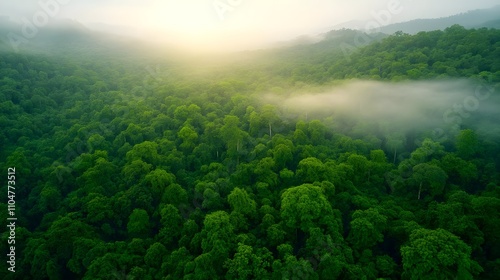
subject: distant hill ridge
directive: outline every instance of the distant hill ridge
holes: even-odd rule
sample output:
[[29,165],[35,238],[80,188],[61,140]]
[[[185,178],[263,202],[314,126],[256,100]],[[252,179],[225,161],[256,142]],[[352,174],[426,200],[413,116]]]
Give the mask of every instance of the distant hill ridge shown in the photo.
[[415,34],[422,31],[442,30],[455,24],[459,24],[467,28],[479,28],[483,27],[492,28],[500,28],[500,4],[491,8],[474,10],[456,15],[434,19],[418,19],[405,22],[392,24],[382,27],[378,31],[388,34],[392,34],[398,31],[402,31],[409,34]]

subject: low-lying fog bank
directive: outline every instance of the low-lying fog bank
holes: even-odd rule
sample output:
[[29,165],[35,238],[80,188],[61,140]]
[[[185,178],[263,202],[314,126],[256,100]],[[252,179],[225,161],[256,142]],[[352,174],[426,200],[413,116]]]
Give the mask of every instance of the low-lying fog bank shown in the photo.
[[350,81],[317,93],[297,93],[286,95],[267,94],[263,101],[279,106],[286,116],[291,118],[298,117],[305,119],[331,117],[334,124],[332,128],[344,130],[346,125],[360,125],[367,130],[377,130],[385,133],[398,132],[432,132],[437,140],[444,140],[447,135],[454,135],[458,129],[472,128],[486,135],[500,137],[500,130],[498,122],[500,118],[500,104],[499,95],[491,85],[463,80],[431,81],[414,81],[394,83],[371,81]]

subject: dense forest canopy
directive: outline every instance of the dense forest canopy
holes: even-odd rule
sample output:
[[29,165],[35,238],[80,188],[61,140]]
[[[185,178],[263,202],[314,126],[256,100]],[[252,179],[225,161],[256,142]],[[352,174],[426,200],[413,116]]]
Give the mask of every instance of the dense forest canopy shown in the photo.
[[[16,273],[9,272],[3,262],[2,279],[497,279],[500,268],[500,127],[500,31],[495,29],[468,29],[455,25],[443,31],[421,32],[412,36],[401,32],[388,36],[344,30],[330,32],[322,41],[244,53],[225,57],[199,58],[198,62],[177,57],[160,58],[128,50],[126,58],[112,51],[101,53],[97,47],[91,51],[44,52],[3,50],[0,56],[0,169],[16,168]],[[9,253],[8,231],[2,233],[1,251]],[[1,211],[0,217],[5,221],[9,212]],[[2,193],[7,193],[7,184],[2,183]]]

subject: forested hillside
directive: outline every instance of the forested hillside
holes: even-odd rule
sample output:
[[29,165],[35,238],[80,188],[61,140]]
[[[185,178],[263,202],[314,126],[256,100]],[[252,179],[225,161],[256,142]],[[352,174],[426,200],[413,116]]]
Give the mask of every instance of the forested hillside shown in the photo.
[[[9,167],[15,167],[16,233],[16,273],[10,273],[2,261],[1,279],[418,279],[497,279],[500,268],[500,133],[498,126],[500,98],[500,30],[490,29],[468,30],[456,25],[443,31],[422,32],[412,36],[400,32],[386,38],[343,30],[343,39],[334,44],[334,32],[318,43],[241,54],[245,59],[217,64],[217,58],[203,64],[186,64],[167,58],[148,60],[125,57],[60,52],[43,54],[2,51],[0,58],[0,163],[4,178]],[[368,95],[366,104],[347,114],[342,107],[315,109],[300,100],[301,96],[356,87]],[[384,118],[360,116],[378,106],[387,87],[401,114]],[[424,111],[421,116],[437,116],[433,124],[420,126],[405,108],[421,99],[430,104],[441,102],[445,105]],[[454,121],[446,122],[446,110],[457,108],[439,99],[446,94],[464,105],[452,115]],[[423,84],[449,81],[457,91],[445,92],[440,88]],[[3,231],[0,249],[9,254],[8,231]],[[371,37],[366,46],[355,46],[356,36]],[[9,212],[1,210],[0,219],[6,222]],[[7,182],[2,180],[2,194],[7,194]],[[8,209],[6,199],[1,199],[1,209]],[[411,101],[399,98],[411,94]],[[403,126],[397,119],[408,119]]]

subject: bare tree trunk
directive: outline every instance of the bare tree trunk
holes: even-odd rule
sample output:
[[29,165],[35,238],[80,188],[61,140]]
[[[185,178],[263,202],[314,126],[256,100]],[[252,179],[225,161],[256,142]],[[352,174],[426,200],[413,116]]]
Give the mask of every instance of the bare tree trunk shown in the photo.
[[395,164],[397,151],[395,147],[394,151],[393,164]]
[[272,137],[272,129],[270,121],[269,123],[269,133],[271,139]]
[[237,148],[236,146],[237,150],[237,167],[239,164],[239,156],[240,158],[239,153],[239,138],[237,141]]
[[420,200],[422,186],[422,182],[421,181],[419,188],[418,196],[418,200]]

